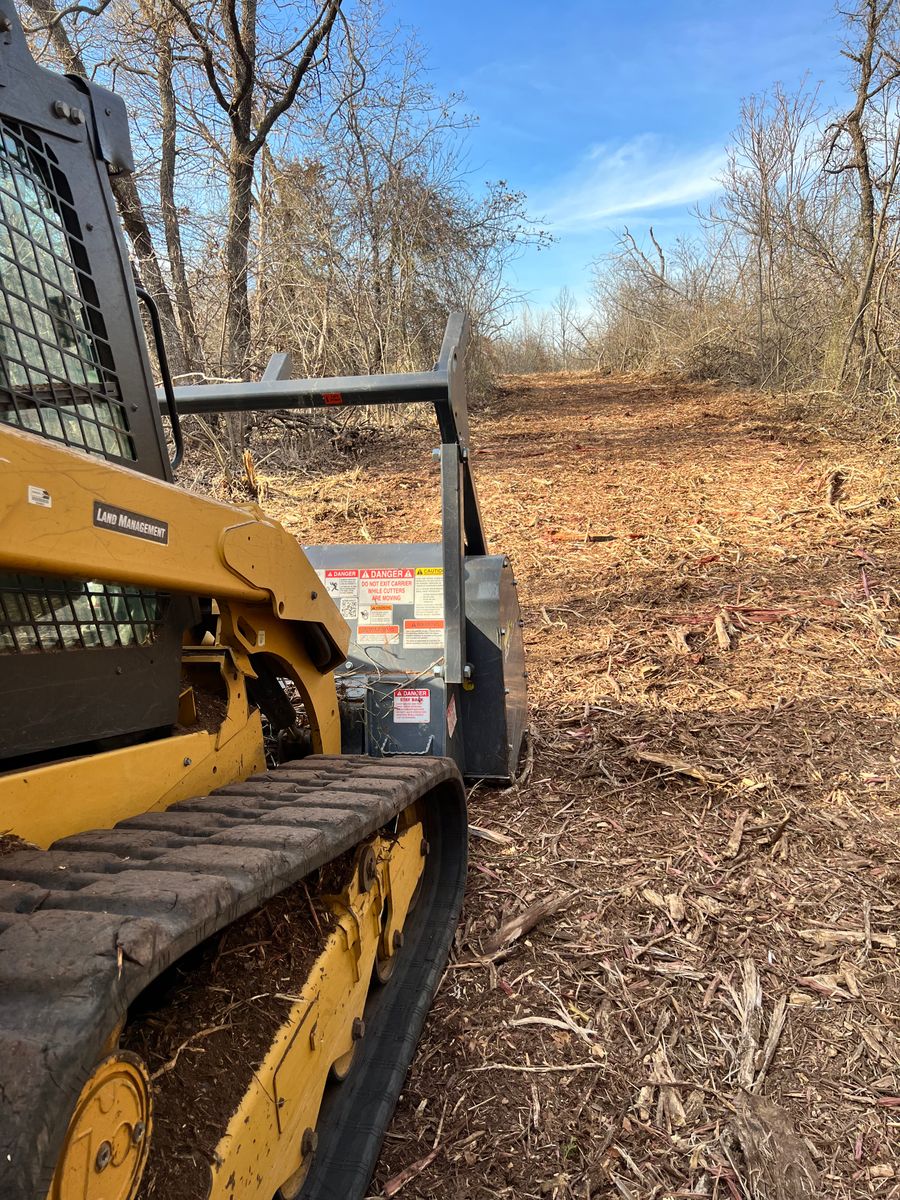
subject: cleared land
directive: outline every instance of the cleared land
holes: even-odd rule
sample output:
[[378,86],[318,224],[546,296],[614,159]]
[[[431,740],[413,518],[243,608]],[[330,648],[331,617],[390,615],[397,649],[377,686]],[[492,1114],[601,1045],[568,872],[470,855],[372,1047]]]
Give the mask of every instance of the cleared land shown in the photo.
[[[491,543],[514,557],[524,609],[533,711],[531,749],[523,780],[510,790],[473,789],[470,889],[453,963],[444,978],[373,1186],[373,1194],[424,1198],[767,1198],[900,1196],[900,820],[900,702],[897,681],[900,640],[900,470],[895,442],[874,432],[862,443],[821,410],[709,387],[563,375],[508,379],[475,418],[476,472]],[[357,432],[336,438],[337,469],[306,474],[260,462],[270,492],[265,503],[307,542],[436,538],[437,484],[428,452],[436,435],[423,425],[392,442]],[[561,907],[514,941],[503,941],[506,920],[561,897]]]

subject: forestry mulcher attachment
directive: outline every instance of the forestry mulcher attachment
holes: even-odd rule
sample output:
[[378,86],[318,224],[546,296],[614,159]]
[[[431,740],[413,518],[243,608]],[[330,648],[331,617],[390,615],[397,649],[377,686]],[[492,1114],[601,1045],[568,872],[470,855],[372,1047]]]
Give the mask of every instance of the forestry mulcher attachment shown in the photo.
[[[95,84],[36,67],[10,0],[0,0],[0,1196],[5,1200],[353,1198],[363,1196],[454,933],[466,873],[464,777],[510,778],[523,734],[525,687],[519,610],[509,560],[487,554],[470,467],[464,373],[465,321],[451,317],[436,370],[420,374],[296,382],[277,357],[259,383],[172,389],[151,299],[135,291],[107,175],[133,169],[124,105]],[[161,411],[180,455],[179,412],[432,402],[439,421],[444,540],[440,543],[302,548],[260,509],[220,503],[175,487]],[[158,398],[144,342],[140,302],[147,311],[165,384]]]

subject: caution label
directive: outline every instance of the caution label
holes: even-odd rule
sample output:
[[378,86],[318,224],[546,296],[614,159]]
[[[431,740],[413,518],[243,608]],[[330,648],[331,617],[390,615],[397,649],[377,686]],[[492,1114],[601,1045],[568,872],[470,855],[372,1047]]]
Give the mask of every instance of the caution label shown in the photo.
[[444,643],[444,619],[430,618],[406,620],[403,623],[403,639],[404,647],[408,649],[431,648],[442,648]]
[[415,574],[413,568],[377,568],[359,570],[359,599],[361,604],[367,603],[377,605],[414,604]]
[[390,625],[366,624],[359,623],[357,627],[355,640],[358,646],[379,646],[398,645],[400,640],[400,630],[398,625]]
[[393,696],[393,719],[395,723],[428,723],[430,719],[430,691],[426,688],[407,688],[394,691]]
[[443,593],[443,568],[420,567],[415,569],[415,589],[414,614],[416,618],[443,618],[444,614]]

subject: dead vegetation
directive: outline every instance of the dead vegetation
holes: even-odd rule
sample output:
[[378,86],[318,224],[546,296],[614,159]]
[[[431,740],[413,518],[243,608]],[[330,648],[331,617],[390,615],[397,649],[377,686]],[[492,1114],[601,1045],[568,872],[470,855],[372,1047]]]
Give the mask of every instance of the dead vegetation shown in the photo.
[[[770,1200],[900,1196],[900,1072],[898,918],[900,757],[898,692],[898,455],[889,437],[852,440],[824,412],[706,386],[562,375],[509,380],[476,422],[477,477],[492,543],[514,557],[526,619],[533,725],[524,777],[512,789],[473,788],[470,886],[463,923],[373,1184],[373,1195],[435,1200],[477,1197]],[[330,474],[268,464],[269,505],[307,542],[437,537],[437,480],[431,477],[431,431],[375,446]]]

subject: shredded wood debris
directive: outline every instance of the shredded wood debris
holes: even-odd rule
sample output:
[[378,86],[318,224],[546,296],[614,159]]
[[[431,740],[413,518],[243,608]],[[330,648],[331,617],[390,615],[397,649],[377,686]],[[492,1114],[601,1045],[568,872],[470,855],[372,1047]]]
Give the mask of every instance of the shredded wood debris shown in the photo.
[[[666,381],[562,375],[509,379],[473,418],[473,461],[491,545],[512,557],[523,602],[532,711],[527,777],[511,788],[473,790],[470,888],[452,967],[444,977],[372,1186],[372,1197],[402,1192],[403,1200],[551,1200],[707,1198],[711,1200],[895,1200],[900,1194],[900,978],[896,941],[900,926],[900,697],[897,685],[900,638],[900,456],[890,440],[858,441],[827,413],[770,398]],[[426,426],[336,449],[329,473],[303,459],[267,462],[268,506],[307,542],[438,538],[438,482],[429,455],[434,433]],[[530,929],[525,915],[560,895],[572,899]]]

